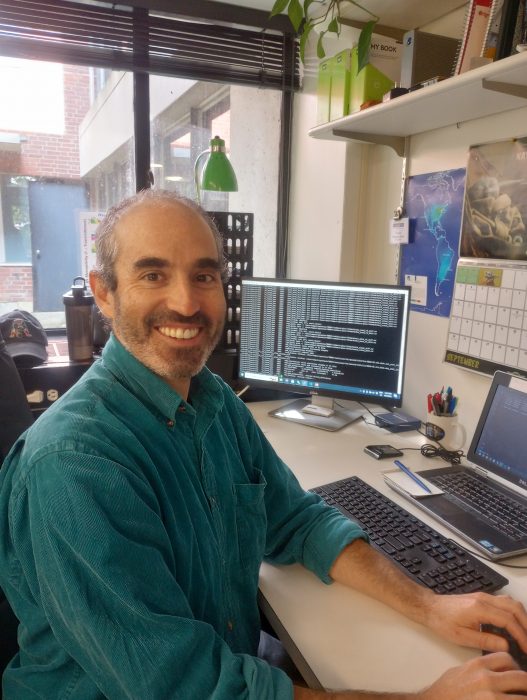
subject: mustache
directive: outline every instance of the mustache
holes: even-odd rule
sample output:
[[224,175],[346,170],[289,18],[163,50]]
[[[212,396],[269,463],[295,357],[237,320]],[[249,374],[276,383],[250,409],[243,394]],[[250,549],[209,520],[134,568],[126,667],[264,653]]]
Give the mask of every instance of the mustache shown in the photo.
[[173,323],[202,325],[204,327],[208,328],[211,324],[210,320],[206,316],[199,312],[190,316],[186,316],[174,311],[175,312],[167,312],[152,314],[145,318],[145,325],[150,328],[157,326]]

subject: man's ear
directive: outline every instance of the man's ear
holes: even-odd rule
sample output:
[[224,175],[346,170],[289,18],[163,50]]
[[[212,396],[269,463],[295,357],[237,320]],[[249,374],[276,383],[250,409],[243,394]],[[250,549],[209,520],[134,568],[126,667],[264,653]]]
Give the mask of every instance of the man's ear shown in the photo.
[[113,294],[104,283],[100,275],[95,271],[91,269],[89,276],[90,286],[95,299],[95,302],[103,315],[109,319],[113,319],[114,311],[114,298]]

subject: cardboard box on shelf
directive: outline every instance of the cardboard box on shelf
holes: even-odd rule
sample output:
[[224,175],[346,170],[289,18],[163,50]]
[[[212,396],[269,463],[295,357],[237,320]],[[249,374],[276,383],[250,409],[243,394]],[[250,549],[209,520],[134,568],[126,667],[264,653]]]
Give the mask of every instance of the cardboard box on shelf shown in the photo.
[[389,37],[384,36],[377,34],[373,34],[370,46],[370,63],[395,83],[399,83],[400,81],[403,46],[401,42]]
[[454,69],[459,46],[459,40],[444,36],[432,34],[416,30],[412,30],[405,33],[403,40],[403,45],[401,67],[401,85],[408,88],[437,76],[444,77],[450,77]]

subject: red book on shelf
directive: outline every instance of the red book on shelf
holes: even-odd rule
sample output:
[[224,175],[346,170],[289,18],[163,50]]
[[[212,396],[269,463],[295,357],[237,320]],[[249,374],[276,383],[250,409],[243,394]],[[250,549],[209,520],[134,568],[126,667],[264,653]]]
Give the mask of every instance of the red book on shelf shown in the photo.
[[455,74],[460,74],[470,69],[471,65],[471,59],[476,58],[481,56],[486,36],[491,12],[492,0],[472,0],[469,4],[466,17],[463,37],[461,42],[460,49],[456,66]]

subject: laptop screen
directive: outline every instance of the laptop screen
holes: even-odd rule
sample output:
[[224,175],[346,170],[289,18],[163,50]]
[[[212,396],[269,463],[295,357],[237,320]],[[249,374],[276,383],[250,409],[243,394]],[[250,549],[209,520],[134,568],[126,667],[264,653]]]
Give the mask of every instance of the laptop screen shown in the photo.
[[468,459],[490,472],[523,489],[527,489],[527,381],[497,371],[494,379],[468,453]]

